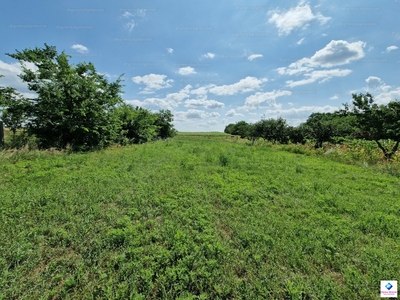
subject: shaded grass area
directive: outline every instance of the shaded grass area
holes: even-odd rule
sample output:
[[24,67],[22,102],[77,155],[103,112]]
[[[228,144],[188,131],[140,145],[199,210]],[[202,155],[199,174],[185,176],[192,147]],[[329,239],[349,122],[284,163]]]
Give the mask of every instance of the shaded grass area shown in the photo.
[[0,299],[93,299],[160,299],[378,299],[380,280],[388,279],[399,280],[400,258],[400,182],[398,178],[363,168],[345,165],[318,158],[278,151],[269,147],[250,147],[240,143],[225,142],[219,138],[177,137],[173,140],[83,154],[68,154],[56,152],[4,152],[0,158],[0,283]]

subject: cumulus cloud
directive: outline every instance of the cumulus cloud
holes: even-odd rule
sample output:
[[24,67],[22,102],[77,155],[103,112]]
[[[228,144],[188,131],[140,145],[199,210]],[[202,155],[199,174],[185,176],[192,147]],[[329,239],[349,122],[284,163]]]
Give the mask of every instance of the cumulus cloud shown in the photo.
[[162,98],[151,97],[153,98],[147,98],[143,101],[137,100],[126,100],[126,102],[135,106],[146,107],[156,107],[162,109],[171,109],[180,105],[183,100],[189,97],[190,97],[190,91],[192,87],[191,85],[188,85],[184,87],[184,88],[177,92],[168,94],[164,97]]
[[314,14],[308,3],[300,2],[298,6],[294,7],[287,11],[282,12],[279,10],[270,11],[269,13],[271,16],[268,21],[269,23],[273,24],[277,27],[279,35],[286,35],[290,34],[294,30],[300,28],[304,29],[308,27],[311,21],[318,21],[322,25],[331,19],[330,17],[326,17],[319,13]]
[[136,76],[132,78],[132,81],[137,84],[145,84],[146,86],[144,90],[139,93],[148,94],[153,93],[157,90],[171,87],[171,83],[174,81],[171,79],[166,80],[167,75],[153,74],[148,74],[150,75],[140,76]]
[[260,58],[264,56],[260,54],[253,54],[249,56],[248,55],[248,60],[252,61],[253,60],[257,58]]
[[300,80],[296,81],[290,80],[286,81],[287,86],[292,87],[308,84],[318,81],[321,83],[325,82],[329,80],[334,77],[341,77],[349,75],[352,71],[348,69],[333,69],[329,70],[323,70],[313,71],[309,73],[303,75],[307,78]]
[[358,60],[364,57],[364,53],[363,49],[367,43],[359,41],[351,43],[343,40],[332,40],[329,44],[322,49],[316,52],[310,59],[310,64],[314,66],[329,67],[341,65],[350,63],[352,61]]
[[269,81],[265,78],[259,79],[255,77],[248,76],[245,78],[240,80],[240,81],[233,84],[227,85],[217,86],[213,86],[209,88],[209,92],[210,92],[217,95],[234,95],[238,93],[241,93],[250,92],[261,88],[262,83]]
[[210,109],[221,108],[225,106],[224,103],[213,100],[201,99],[191,99],[185,101],[185,106],[188,107],[202,107],[200,106]]
[[279,97],[284,96],[288,96],[292,94],[292,92],[284,90],[278,90],[276,91],[274,90],[270,92],[258,92],[246,98],[244,106],[238,108],[240,109],[247,110],[254,109],[258,109],[263,107],[262,104],[266,102],[271,107],[279,108],[282,106],[277,104],[276,103],[276,98]]
[[230,109],[225,115],[225,116],[230,117],[239,116],[243,116],[242,114],[238,113],[237,114],[235,109]]
[[210,53],[207,53],[203,55],[202,54],[202,58],[208,58],[213,59],[215,56],[215,54],[208,52]]
[[193,94],[201,96],[207,95],[209,88],[213,86],[214,85],[208,85],[206,86],[200,87],[196,89],[191,90],[191,94]]
[[218,112],[212,112],[208,115],[213,118],[217,118],[221,116],[220,115]]
[[364,57],[365,53],[364,53],[363,49],[367,43],[359,41],[351,43],[343,40],[333,40],[322,49],[317,51],[312,57],[308,58],[303,58],[291,64],[287,67],[279,68],[277,70],[279,74],[293,75],[300,73],[309,71],[313,68],[318,67],[322,67],[326,68],[350,63],[350,62],[358,60]]
[[380,78],[378,77],[373,76],[369,76],[365,81],[367,82],[368,88],[374,89],[380,86],[382,82]]
[[90,50],[86,47],[80,44],[74,44],[71,48],[75,50],[80,53],[88,53],[89,51]]
[[388,87],[389,86],[384,86],[387,87],[382,89],[383,91],[375,96],[376,102],[379,104],[386,104],[392,101],[396,100],[400,100],[400,87],[390,90]]
[[179,68],[178,73],[181,75],[185,76],[193,74],[196,74],[197,73],[193,67],[187,66],[189,67],[185,67]]
[[359,41],[351,43],[343,40],[333,40],[322,49],[317,51],[314,55],[309,58],[302,58],[286,67],[282,67],[275,70],[281,75],[290,75],[288,76],[303,74],[305,78],[301,80],[294,81],[293,79],[286,82],[288,86],[292,87],[312,83],[318,81],[321,83],[326,81],[334,77],[340,77],[349,75],[352,70],[344,69],[316,70],[314,68],[329,68],[335,66],[343,65],[363,58],[365,54],[363,50],[366,44],[363,42]]
[[167,48],[167,52],[171,54],[173,53],[174,49],[170,48]]

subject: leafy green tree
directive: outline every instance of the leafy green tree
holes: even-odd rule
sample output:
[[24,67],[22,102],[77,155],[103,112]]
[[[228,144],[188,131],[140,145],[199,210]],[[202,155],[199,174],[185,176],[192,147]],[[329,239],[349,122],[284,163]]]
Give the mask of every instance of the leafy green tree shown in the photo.
[[158,116],[148,110],[138,107],[134,107],[130,105],[123,103],[116,111],[118,117],[121,122],[121,143],[138,144],[145,143],[153,140],[157,138],[158,134],[158,126],[155,124]]
[[156,113],[157,119],[156,117],[155,124],[158,127],[157,132],[157,136],[162,139],[165,139],[174,137],[177,133],[177,132],[172,123],[173,121],[173,116],[170,110],[160,110],[159,113]]
[[302,125],[304,129],[306,137],[307,137],[315,141],[315,148],[319,148],[322,147],[323,142],[334,142],[337,137],[350,137],[355,130],[356,125],[355,118],[349,115],[345,115],[336,111],[335,113],[314,113],[310,115],[306,122]]
[[[55,147],[60,149],[70,145],[73,150],[85,151],[95,148],[105,147],[117,139],[120,129],[120,122],[116,115],[112,113],[118,104],[123,102],[120,96],[121,91],[120,77],[115,82],[109,83],[104,75],[98,74],[92,63],[80,63],[75,67],[69,64],[68,57],[64,52],[58,54],[55,47],[45,44],[45,48],[28,49],[7,55],[18,60],[22,66],[23,72],[19,77],[28,84],[29,90],[38,94],[37,98],[28,100],[12,99],[6,106],[6,116],[12,116],[8,119],[19,120],[14,122],[19,126],[21,121],[25,124],[28,134],[36,136],[39,148]],[[37,70],[30,69],[25,66],[26,62],[32,63],[36,66]]]
[[234,126],[232,133],[234,135],[238,135],[242,138],[246,138],[249,134],[250,128],[250,124],[244,121],[238,121]]
[[305,126],[301,125],[296,127],[290,126],[287,127],[287,134],[289,139],[291,143],[293,143],[298,144],[296,143],[304,144],[306,143],[306,139],[304,127]]
[[274,144],[278,142],[283,144],[288,142],[289,138],[288,137],[288,126],[286,120],[281,117],[277,119],[263,119],[259,121],[254,124],[255,128],[254,130],[256,136],[263,138],[263,139],[274,143]]
[[224,130],[224,133],[231,134],[233,134],[234,129],[235,125],[234,123],[231,123],[227,125]]
[[[352,108],[347,104],[345,104],[345,108],[342,113],[355,116],[359,130],[356,135],[357,138],[375,141],[387,159],[391,159],[398,149],[400,141],[400,102],[396,100],[390,102],[386,105],[379,105],[375,103],[372,95],[368,93],[364,94],[360,93],[361,94],[353,94]],[[390,139],[396,142],[391,150],[380,141]]]

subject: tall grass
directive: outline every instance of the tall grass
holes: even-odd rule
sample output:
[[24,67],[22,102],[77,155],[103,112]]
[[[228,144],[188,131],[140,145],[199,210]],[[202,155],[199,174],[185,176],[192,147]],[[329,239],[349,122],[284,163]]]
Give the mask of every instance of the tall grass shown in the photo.
[[325,158],[324,154],[300,155],[277,150],[282,146],[263,145],[248,147],[245,142],[213,138],[176,136],[173,140],[128,147],[121,147],[84,154],[43,151],[2,152],[0,163],[0,299],[288,299],[377,299],[380,280],[391,279],[398,280],[400,265],[400,250],[398,240],[400,236],[400,179],[365,167],[337,163]]

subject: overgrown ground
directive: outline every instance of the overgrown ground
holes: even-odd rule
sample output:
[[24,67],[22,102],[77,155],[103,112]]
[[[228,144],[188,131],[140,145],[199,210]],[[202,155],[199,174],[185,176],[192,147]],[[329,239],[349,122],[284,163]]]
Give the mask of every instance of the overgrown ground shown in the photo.
[[280,151],[270,146],[250,146],[231,140],[229,136],[178,136],[172,140],[85,154],[70,154],[55,152],[0,152],[0,299],[255,299],[379,299],[380,280],[400,280],[400,178],[373,169],[343,164],[322,158]]

